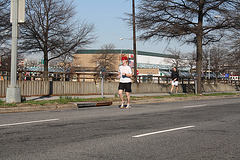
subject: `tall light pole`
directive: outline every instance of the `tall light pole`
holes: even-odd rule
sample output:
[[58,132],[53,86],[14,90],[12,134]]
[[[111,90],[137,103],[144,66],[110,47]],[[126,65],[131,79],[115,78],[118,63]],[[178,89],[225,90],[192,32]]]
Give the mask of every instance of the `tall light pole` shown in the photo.
[[19,86],[17,84],[17,48],[18,30],[18,23],[23,23],[25,19],[24,20],[25,8],[25,0],[11,0],[11,16],[10,20],[12,23],[12,39],[11,58],[11,71],[10,84],[7,89],[6,96],[6,102],[9,103],[17,103],[21,102],[21,95]]
[[133,20],[133,46],[134,60],[134,82],[137,83],[137,58],[136,43],[136,33],[135,18],[135,0],[132,0],[132,12],[133,18],[132,16]]
[[208,65],[209,69],[209,73],[208,75],[209,77],[209,81],[210,79],[210,51],[209,54],[209,59],[208,57],[209,63],[209,67]]

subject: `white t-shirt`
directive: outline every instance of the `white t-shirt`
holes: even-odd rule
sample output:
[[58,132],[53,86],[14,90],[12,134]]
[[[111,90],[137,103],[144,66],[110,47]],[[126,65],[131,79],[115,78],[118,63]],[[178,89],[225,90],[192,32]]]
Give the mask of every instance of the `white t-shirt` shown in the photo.
[[132,72],[131,67],[127,65],[125,66],[121,65],[120,67],[119,65],[119,69],[118,73],[119,71],[121,75],[120,78],[120,82],[123,83],[127,83],[131,82],[131,78],[124,75],[122,75],[122,73],[131,74],[132,74]]

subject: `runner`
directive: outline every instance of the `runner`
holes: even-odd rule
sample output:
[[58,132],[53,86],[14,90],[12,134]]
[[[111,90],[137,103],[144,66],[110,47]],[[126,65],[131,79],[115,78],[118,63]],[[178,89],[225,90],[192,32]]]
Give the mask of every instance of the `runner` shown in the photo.
[[176,67],[173,67],[173,70],[171,76],[172,81],[172,85],[170,93],[171,95],[172,93],[174,85],[176,88],[176,94],[178,91],[178,86],[179,74]]
[[127,100],[127,104],[126,108],[131,108],[130,101],[130,92],[132,92],[131,87],[131,82],[132,72],[131,67],[127,65],[128,59],[126,56],[122,56],[122,64],[123,65],[119,66],[118,76],[120,79],[120,81],[118,89],[118,93],[120,98],[122,102],[122,104],[120,106],[121,110],[122,109],[124,108],[124,104],[123,91],[127,92],[126,93]]

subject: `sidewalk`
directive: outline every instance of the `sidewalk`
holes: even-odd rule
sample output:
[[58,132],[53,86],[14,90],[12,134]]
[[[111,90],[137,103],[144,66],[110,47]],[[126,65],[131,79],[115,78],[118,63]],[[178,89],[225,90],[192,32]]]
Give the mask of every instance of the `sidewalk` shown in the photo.
[[[12,107],[0,108],[0,113],[10,113],[21,112],[42,111],[50,110],[65,109],[74,109],[88,107],[108,106],[111,105],[120,105],[120,98],[119,101],[111,102],[70,102],[67,104],[53,104],[46,106],[28,106],[24,105],[16,107]],[[153,103],[168,102],[173,101],[194,100],[206,99],[221,98],[240,97],[240,95],[236,95],[232,95],[214,96],[208,96],[178,97],[170,97],[153,99],[135,100],[131,100],[131,103],[134,107],[134,104]],[[67,97],[84,99],[95,98],[101,98],[101,95],[88,95],[84,96],[54,96],[34,97],[26,97],[26,100],[38,100],[36,101],[43,100],[53,100],[60,99],[60,97]],[[167,93],[143,93],[141,94],[131,94],[132,97],[155,96],[163,96],[170,95]],[[115,95],[104,95],[105,98],[111,98],[115,97]],[[5,101],[5,98],[1,98],[2,101]],[[233,92],[235,93],[240,93],[240,92]],[[206,94],[210,94],[208,93],[203,93]],[[215,92],[213,93],[217,93],[219,92]],[[183,93],[178,93],[181,94]]]
[[[41,96],[35,97],[26,97],[26,100],[53,100],[60,99],[60,97],[64,98],[65,97],[69,97],[73,99],[75,98],[82,99],[99,98],[103,97],[100,95],[86,95],[84,96],[47,96],[39,97]],[[153,96],[166,96],[171,94],[167,93],[140,93],[136,94],[136,93],[134,94],[130,94],[131,97],[136,97]],[[111,98],[115,97],[115,95],[103,95],[104,98]],[[205,92],[202,94],[208,94],[217,93],[221,93],[219,92]],[[185,93],[176,93],[179,94],[187,94]],[[233,92],[236,93],[240,93],[240,92]],[[5,102],[5,97],[4,100]]]
[[[36,106],[27,106],[23,104],[23,106],[19,107],[10,107],[0,108],[0,113],[11,113],[22,112],[41,111],[53,110],[62,109],[74,109],[88,107],[108,106],[111,105],[118,105],[120,104],[120,100],[117,102],[70,102],[67,104],[50,105],[46,106],[40,106],[42,105]],[[101,98],[103,96],[99,95],[87,95],[85,96],[42,96],[26,97],[24,98],[28,101],[29,100],[41,101],[39,100],[53,100],[60,99],[60,97],[67,97],[83,99],[97,98]],[[146,93],[144,94],[131,94],[131,96],[159,96],[168,95],[170,94],[164,93]],[[116,96],[114,95],[104,95],[104,98],[113,98]],[[5,98],[0,98],[0,100],[5,101]],[[133,101],[132,101],[132,103],[137,103]]]
[[[60,99],[60,97],[71,97],[72,99],[77,98],[82,99],[97,98],[101,98],[101,95],[86,95],[84,96],[37,96],[29,97],[25,97],[26,100],[53,100]],[[146,96],[159,96],[170,95],[167,93],[143,93],[141,94],[131,94],[131,96],[135,96],[139,97]],[[107,98],[112,98],[116,96],[114,95],[105,95],[102,97]],[[5,98],[0,98],[0,100],[5,101]]]

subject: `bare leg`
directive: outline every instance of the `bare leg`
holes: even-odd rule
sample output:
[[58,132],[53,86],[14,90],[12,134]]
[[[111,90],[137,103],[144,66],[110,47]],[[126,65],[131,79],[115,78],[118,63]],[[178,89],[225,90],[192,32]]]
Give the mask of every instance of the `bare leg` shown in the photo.
[[118,93],[120,98],[122,102],[123,103],[124,103],[123,94],[123,90],[118,90]]
[[171,89],[171,93],[172,93],[174,85],[172,85]]
[[130,93],[128,92],[126,92],[127,100],[127,104],[130,104]]
[[176,86],[176,93],[178,93],[178,86]]

